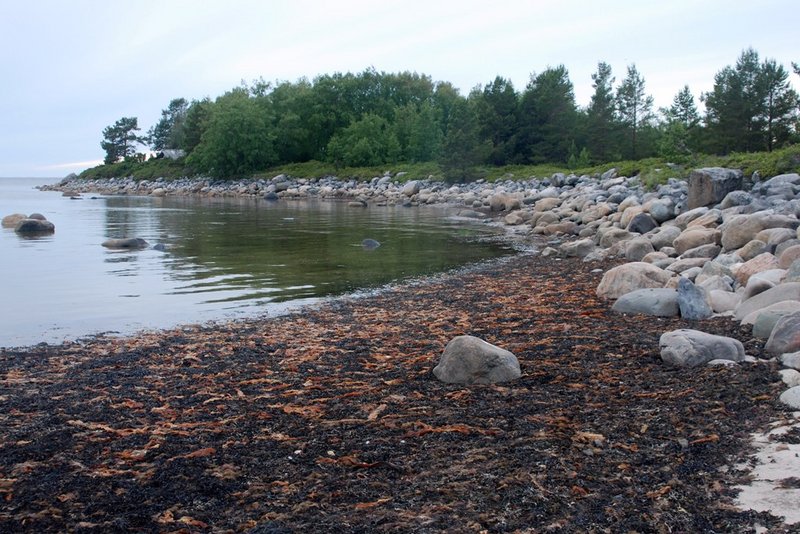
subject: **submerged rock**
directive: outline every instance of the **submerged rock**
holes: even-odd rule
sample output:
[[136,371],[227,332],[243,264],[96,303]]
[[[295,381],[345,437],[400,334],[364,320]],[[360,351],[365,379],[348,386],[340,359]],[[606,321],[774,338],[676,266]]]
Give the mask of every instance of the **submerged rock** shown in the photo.
[[102,246],[107,248],[116,249],[141,249],[146,248],[149,246],[148,242],[141,238],[124,238],[122,239],[110,239],[103,242]]
[[36,218],[27,218],[19,221],[15,227],[15,233],[23,235],[32,235],[49,234],[55,232],[55,227],[53,223],[49,221]]
[[381,243],[376,240],[368,238],[363,240],[361,244],[364,249],[368,250],[372,250],[376,249],[381,246]]

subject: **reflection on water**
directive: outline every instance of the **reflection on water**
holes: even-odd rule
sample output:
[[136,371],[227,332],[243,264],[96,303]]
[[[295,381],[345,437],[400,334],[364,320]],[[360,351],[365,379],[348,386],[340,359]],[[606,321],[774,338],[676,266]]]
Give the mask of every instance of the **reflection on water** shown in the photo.
[[[31,192],[30,187],[12,186],[0,179],[0,216],[10,213],[40,211],[56,224],[56,234],[25,241],[6,228],[0,234],[4,259],[0,264],[0,281],[9,304],[0,317],[0,346],[51,342],[101,331],[131,332],[144,328],[168,327],[177,324],[281,312],[289,305],[310,302],[318,298],[381,285],[401,278],[437,272],[510,252],[505,246],[487,238],[488,228],[447,218],[448,209],[387,207],[353,208],[339,202],[269,202],[258,199],[228,199],[117,197],[71,200],[54,193]],[[99,245],[108,238],[143,237],[151,246],[143,250],[108,250]],[[374,240],[381,246],[364,246],[365,240]],[[164,251],[151,248],[161,244]]]

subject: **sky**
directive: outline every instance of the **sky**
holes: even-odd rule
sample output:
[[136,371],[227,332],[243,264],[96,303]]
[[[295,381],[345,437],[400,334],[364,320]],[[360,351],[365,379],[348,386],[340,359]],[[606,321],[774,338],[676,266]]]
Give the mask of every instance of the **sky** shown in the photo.
[[[1,0],[0,17],[0,177],[60,177],[99,164],[104,154],[100,146],[103,129],[121,117],[136,116],[143,133],[152,126],[172,98],[215,98],[232,88],[255,79],[290,81],[338,72],[360,72],[370,67],[387,72],[412,71],[455,84],[464,96],[477,85],[489,83],[498,75],[510,80],[520,92],[533,74],[563,63],[568,69],[579,107],[588,105],[592,90],[591,76],[600,60],[611,65],[617,84],[624,78],[627,66],[635,63],[658,107],[668,106],[677,92],[687,83],[696,97],[712,88],[715,74],[735,61],[748,46],[791,71],[791,61],[800,61],[797,0],[580,0],[342,0],[332,1],[290,0],[134,0]],[[792,74],[792,85],[800,88],[800,78]]]

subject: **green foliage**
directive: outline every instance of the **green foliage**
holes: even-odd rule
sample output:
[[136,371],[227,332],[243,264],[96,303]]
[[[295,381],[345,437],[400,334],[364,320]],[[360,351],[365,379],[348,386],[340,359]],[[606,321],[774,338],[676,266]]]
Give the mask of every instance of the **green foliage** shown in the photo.
[[247,175],[276,163],[277,159],[274,147],[275,135],[271,127],[269,109],[262,102],[263,98],[250,96],[246,90],[236,89],[217,99],[211,110],[207,128],[203,133],[200,143],[188,157],[187,163],[201,173],[210,174],[221,177],[230,177]]
[[516,135],[517,157],[518,161],[530,163],[564,162],[568,159],[569,144],[574,137],[577,113],[572,83],[570,82],[567,69],[562,65],[554,68],[549,68],[531,79],[521,99],[519,115],[519,124]]
[[589,166],[590,162],[590,158],[589,153],[586,147],[583,147],[578,153],[577,146],[573,140],[569,149],[569,153],[567,161],[567,168],[573,170]]
[[482,138],[491,140],[492,148],[488,158],[489,163],[496,165],[504,165],[514,157],[514,137],[518,123],[519,105],[519,97],[510,81],[498,76],[481,91],[476,91],[469,97],[475,101],[477,117],[480,134]]
[[772,150],[786,144],[796,132],[797,120],[798,95],[789,84],[787,71],[773,60],[769,59],[760,64],[758,53],[751,48],[742,52],[735,66],[728,66],[716,74],[714,87],[712,91],[703,95],[706,107],[707,145],[710,150],[720,154],[738,151]]
[[444,140],[442,154],[440,161],[446,182],[463,182],[475,179],[479,176],[477,166],[485,161],[491,150],[491,142],[480,137],[472,102],[463,101],[454,106],[452,110],[447,134]]
[[123,117],[110,126],[106,127],[103,131],[103,140],[100,145],[106,153],[104,160],[104,164],[111,164],[129,157],[134,154],[136,145],[144,142],[145,138],[134,133],[140,130],[137,117]]
[[338,166],[371,166],[394,162],[399,159],[401,148],[396,136],[385,119],[372,113],[367,113],[359,120],[354,122],[340,132],[334,135],[327,146],[327,160]]
[[190,105],[187,110],[185,119],[183,123],[182,142],[179,146],[189,154],[199,145],[203,135],[208,127],[209,122],[213,105],[209,98],[198,101],[193,101]]
[[626,77],[617,90],[616,99],[618,119],[630,142],[624,151],[631,159],[636,159],[641,153],[648,153],[647,149],[642,149],[641,135],[643,130],[652,125],[654,118],[653,109],[653,98],[645,93],[645,80],[639,73],[634,64],[628,66]]
[[615,100],[612,86],[615,80],[612,74],[611,68],[606,62],[600,62],[596,73],[591,75],[594,91],[586,115],[586,140],[588,148],[593,160],[597,162],[608,161],[617,150],[618,125],[615,115]]
[[155,151],[180,148],[184,143],[184,124],[188,108],[188,102],[183,98],[178,98],[170,101],[168,107],[162,111],[162,118],[148,131],[148,140],[151,148]]
[[183,162],[164,158],[158,159],[152,158],[144,162],[124,161],[112,164],[106,164],[85,170],[80,174],[80,178],[87,179],[113,178],[116,177],[133,177],[138,180],[162,178],[175,179],[189,175]]

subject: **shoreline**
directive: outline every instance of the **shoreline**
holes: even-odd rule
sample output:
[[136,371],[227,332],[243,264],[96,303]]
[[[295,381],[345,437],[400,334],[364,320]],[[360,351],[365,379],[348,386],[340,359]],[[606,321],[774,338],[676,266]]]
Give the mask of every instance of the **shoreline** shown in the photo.
[[[22,352],[0,351],[5,379],[2,477],[7,497],[0,505],[0,523],[13,530],[22,516],[39,529],[176,528],[187,525],[198,531],[251,528],[264,524],[287,531],[343,531],[466,528],[478,524],[486,528],[568,526],[648,528],[666,524],[683,531],[725,527],[725,531],[746,531],[756,524],[776,526],[774,517],[726,508],[726,491],[710,495],[705,488],[717,483],[731,488],[741,475],[714,471],[735,459],[746,460],[749,435],[781,413],[773,402],[752,399],[775,395],[774,369],[767,363],[748,364],[744,373],[726,367],[682,372],[664,366],[653,347],[660,331],[688,324],[680,319],[657,319],[654,332],[643,330],[638,318],[614,313],[592,293],[601,275],[584,262],[518,255],[498,264],[480,266],[468,273],[449,273],[361,298],[341,298],[302,313],[275,318],[168,330],[125,339],[98,339],[79,346],[48,346]],[[461,332],[475,334],[517,353],[524,371],[521,381],[499,386],[442,385],[429,374],[448,338]],[[705,324],[714,333],[740,335],[753,350],[761,345],[721,317]],[[46,514],[36,502],[53,503]],[[37,483],[43,476],[53,481],[46,487]],[[56,449],[46,447],[59,435]]]

